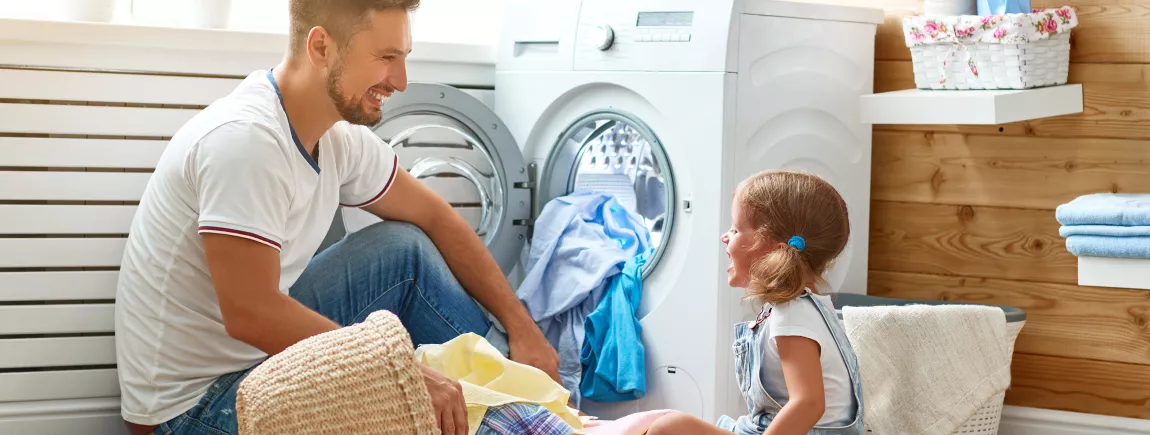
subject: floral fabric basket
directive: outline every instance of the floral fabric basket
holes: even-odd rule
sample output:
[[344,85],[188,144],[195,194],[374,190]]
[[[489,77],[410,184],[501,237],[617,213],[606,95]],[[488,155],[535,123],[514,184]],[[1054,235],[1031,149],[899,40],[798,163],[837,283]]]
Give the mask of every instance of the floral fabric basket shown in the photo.
[[911,50],[916,86],[921,89],[1024,89],[1063,84],[1067,81],[1070,45],[1070,30],[1078,26],[1078,19],[1072,8],[1066,6],[1025,14],[1011,14],[992,16],[915,16],[905,18],[902,23],[907,45]]

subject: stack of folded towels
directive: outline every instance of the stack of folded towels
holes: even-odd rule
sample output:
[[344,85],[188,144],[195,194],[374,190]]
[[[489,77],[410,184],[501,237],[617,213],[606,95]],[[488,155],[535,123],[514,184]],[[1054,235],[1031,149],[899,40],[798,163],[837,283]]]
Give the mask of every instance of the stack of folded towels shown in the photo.
[[1077,257],[1109,257],[1150,259],[1150,194],[1129,194],[1099,193],[1081,196],[1068,203],[1060,205],[1056,210],[1056,219],[1061,224],[1060,235],[1066,238],[1066,249]]

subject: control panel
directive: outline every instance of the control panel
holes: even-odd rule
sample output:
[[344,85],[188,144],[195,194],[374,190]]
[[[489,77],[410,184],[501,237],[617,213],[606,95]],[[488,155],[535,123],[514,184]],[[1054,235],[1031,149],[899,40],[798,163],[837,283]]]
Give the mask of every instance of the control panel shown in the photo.
[[728,44],[733,5],[731,1],[708,1],[705,5],[696,0],[635,0],[624,2],[609,0],[583,0],[576,35],[573,66],[575,70],[630,71],[707,71],[722,72],[727,70]]
[[694,15],[694,11],[676,11],[666,12],[638,11],[636,19],[636,42],[690,42],[691,32]]

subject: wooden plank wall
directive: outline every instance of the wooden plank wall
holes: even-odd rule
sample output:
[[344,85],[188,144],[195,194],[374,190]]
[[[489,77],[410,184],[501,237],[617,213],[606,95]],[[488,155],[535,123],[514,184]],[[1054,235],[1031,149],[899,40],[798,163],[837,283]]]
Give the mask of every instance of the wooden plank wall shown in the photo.
[[[1073,5],[1080,17],[1080,27],[1073,32],[1070,83],[1083,83],[1085,113],[998,126],[874,126],[870,292],[877,295],[1004,304],[1024,309],[1030,318],[1017,343],[1007,404],[1137,418],[1150,418],[1150,291],[1077,286],[1076,258],[1066,251],[1052,210],[1082,194],[1097,192],[1150,192],[1150,25],[1150,0],[1031,0],[1034,8]],[[888,19],[880,28],[876,48],[875,92],[914,88],[910,54],[903,41],[900,18],[921,12],[921,0],[822,0],[839,3],[883,7]]]

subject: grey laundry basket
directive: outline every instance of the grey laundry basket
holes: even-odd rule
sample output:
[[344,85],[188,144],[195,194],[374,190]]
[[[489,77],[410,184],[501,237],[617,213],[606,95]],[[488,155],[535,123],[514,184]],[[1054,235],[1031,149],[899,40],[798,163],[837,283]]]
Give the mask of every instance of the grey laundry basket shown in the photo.
[[842,306],[863,307],[920,304],[925,305],[985,305],[998,307],[1004,311],[1007,323],[1022,322],[1026,321],[1026,313],[1020,309],[1001,305],[979,304],[960,302],[929,300],[914,300],[882,297],[848,293],[829,293],[839,318],[842,319]]
[[[1011,355],[1013,355],[1014,343],[1026,320],[1026,313],[1020,309],[1007,306],[931,300],[913,300],[881,297],[847,293],[831,293],[830,295],[839,319],[842,320],[842,306],[863,307],[920,304],[923,305],[954,305],[958,304],[995,306],[1003,310],[1006,320],[1007,344]],[[970,434],[989,435],[998,433],[1005,391],[990,397],[979,410],[955,430],[952,434]],[[867,433],[873,433],[868,428]]]

